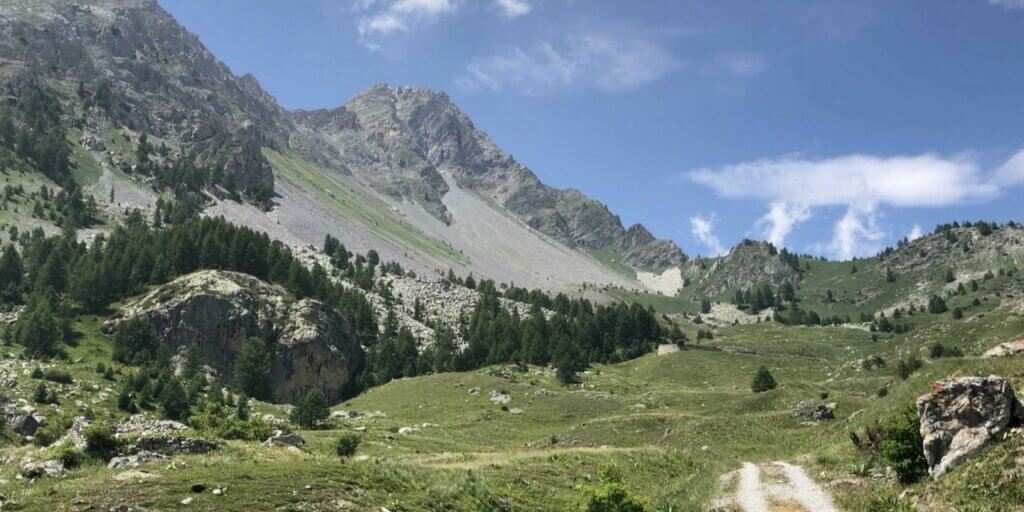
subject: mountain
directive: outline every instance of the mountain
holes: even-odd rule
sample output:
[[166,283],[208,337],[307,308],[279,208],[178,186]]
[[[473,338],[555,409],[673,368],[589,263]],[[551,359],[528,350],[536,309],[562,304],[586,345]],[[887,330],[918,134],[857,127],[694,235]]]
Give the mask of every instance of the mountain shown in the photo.
[[534,173],[503,151],[442,93],[407,87],[373,86],[336,109],[287,111],[249,75],[237,77],[153,0],[39,1],[18,0],[0,4],[0,85],[10,105],[29,87],[42,87],[59,97],[64,119],[103,173],[96,184],[84,187],[109,212],[129,206],[152,208],[157,196],[148,185],[161,180],[134,171],[142,166],[133,149],[146,137],[149,143],[167,151],[169,163],[180,156],[213,173],[205,183],[208,212],[259,229],[294,245],[318,245],[328,233],[361,252],[375,247],[384,257],[420,271],[474,273],[533,287],[573,289],[584,283],[631,286],[634,270],[660,271],[686,262],[686,255],[671,241],[655,239],[642,225],[627,228],[606,206],[576,190],[560,190],[543,184]]

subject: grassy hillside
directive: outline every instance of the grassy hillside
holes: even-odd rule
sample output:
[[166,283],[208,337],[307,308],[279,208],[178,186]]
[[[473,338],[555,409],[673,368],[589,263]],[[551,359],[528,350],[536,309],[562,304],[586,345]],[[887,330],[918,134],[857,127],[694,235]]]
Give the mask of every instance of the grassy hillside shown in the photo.
[[[208,456],[177,457],[175,463],[147,467],[150,476],[108,470],[93,463],[60,479],[42,479],[29,486],[15,479],[12,465],[0,470],[0,493],[14,504],[52,504],[55,509],[77,501],[106,507],[118,504],[158,509],[174,507],[196,482],[226,489],[224,496],[195,495],[193,510],[299,509],[408,510],[566,510],[610,463],[614,465],[625,486],[656,510],[702,510],[722,492],[718,478],[746,461],[786,460],[801,463],[827,484],[844,510],[863,510],[876,495],[895,495],[903,490],[889,480],[863,476],[880,465],[852,447],[847,434],[887,418],[928,391],[932,381],[950,375],[1006,375],[1021,390],[1024,361],[1017,359],[982,359],[977,356],[988,347],[1024,334],[1019,301],[1005,292],[1020,287],[1019,277],[994,277],[977,292],[950,301],[969,306],[963,319],[953,320],[950,314],[919,314],[904,320],[914,326],[908,334],[874,336],[865,330],[839,327],[791,327],[768,323],[721,328],[700,348],[662,356],[648,355],[623,364],[593,366],[578,385],[562,386],[549,369],[503,367],[398,380],[369,391],[333,409],[360,412],[360,417],[332,420],[330,429],[300,432],[309,441],[302,451],[235,442]],[[940,504],[972,503],[974,510],[1011,510],[1024,505],[1024,480],[1002,478],[1020,441],[1016,438],[992,446],[982,459],[984,466],[970,466],[937,483],[919,483],[915,491]],[[81,337],[66,363],[77,383],[51,414],[77,414],[73,390],[91,385],[110,386],[92,371],[96,361],[109,360],[107,340],[98,334],[99,319],[84,317],[75,326]],[[803,400],[823,400],[835,404],[837,420],[812,426],[791,415],[792,406]],[[333,454],[334,441],[343,432],[356,432],[362,440],[355,459],[341,460]],[[780,386],[761,395],[750,392],[751,377],[760,365],[769,368]],[[925,361],[924,367],[903,381],[895,375],[896,361],[913,355]],[[935,342],[964,350],[964,357],[930,360],[929,349]],[[109,400],[88,404],[97,416],[116,415]],[[888,362],[887,367],[864,371],[861,360],[876,355]],[[983,475],[996,481],[979,486],[968,482],[969,475]],[[491,402],[491,392],[509,395],[507,405]],[[261,405],[261,411],[284,415],[274,407]],[[18,349],[8,347],[8,357],[17,357]],[[23,395],[31,383],[16,388]],[[8,448],[14,455],[28,448]]]

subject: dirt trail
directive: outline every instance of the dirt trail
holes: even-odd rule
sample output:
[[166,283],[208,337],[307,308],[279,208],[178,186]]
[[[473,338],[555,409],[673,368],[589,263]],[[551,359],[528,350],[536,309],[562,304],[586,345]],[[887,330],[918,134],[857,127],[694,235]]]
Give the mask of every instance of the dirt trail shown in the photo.
[[734,495],[719,502],[715,510],[751,512],[837,512],[830,496],[807,475],[803,468],[783,462],[775,462],[769,465],[758,465],[747,461],[741,469],[724,477],[725,481],[737,479]]

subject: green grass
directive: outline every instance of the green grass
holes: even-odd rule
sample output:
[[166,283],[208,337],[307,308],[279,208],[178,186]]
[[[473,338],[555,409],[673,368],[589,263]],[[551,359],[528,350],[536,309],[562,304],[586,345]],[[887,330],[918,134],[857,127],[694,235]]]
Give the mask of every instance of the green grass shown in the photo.
[[68,133],[68,140],[72,150],[70,158],[73,167],[72,174],[76,183],[80,186],[85,187],[92,185],[98,182],[102,172],[102,168],[92,155],[78,143],[78,137],[79,133],[75,132]]
[[[144,481],[114,480],[110,471],[93,462],[61,479],[44,479],[29,485],[13,478],[17,465],[0,467],[0,492],[14,509],[61,508],[80,499],[102,510],[120,504],[149,509],[175,509],[195,482],[226,489],[225,496],[194,495],[194,510],[380,510],[567,510],[578,504],[579,488],[593,482],[603,466],[615,464],[626,487],[657,511],[702,511],[721,493],[719,477],[738,468],[743,461],[787,460],[804,465],[817,480],[857,482],[829,487],[842,510],[859,511],[878,496],[895,496],[904,490],[889,481],[860,476],[857,467],[880,470],[880,463],[853,449],[848,434],[891,416],[929,391],[932,381],[952,375],[1004,375],[1020,390],[1024,384],[1024,359],[982,359],[976,356],[997,343],[1022,337],[1024,317],[998,304],[1021,287],[1017,277],[996,277],[976,293],[950,299],[950,306],[968,307],[964,320],[953,320],[950,313],[904,317],[914,330],[901,336],[840,327],[789,327],[771,323],[721,327],[705,348],[742,349],[750,352],[694,349],[664,356],[647,355],[625,363],[593,366],[576,386],[561,386],[550,370],[536,367],[493,374],[488,370],[431,375],[391,382],[333,407],[365,414],[355,419],[332,420],[326,429],[300,432],[309,441],[301,452],[234,441],[212,455],[177,457],[174,463],[147,467],[159,477]],[[965,510],[1020,510],[1024,505],[1024,480],[1014,476],[1022,440],[1015,438],[994,445],[972,464],[936,483],[922,482],[911,489],[936,505]],[[94,371],[96,362],[109,362],[110,344],[99,332],[103,318],[83,315],[74,325],[80,336],[63,364],[80,385],[108,385]],[[835,404],[836,420],[811,426],[789,414],[793,404],[822,399]],[[335,439],[344,432],[356,432],[361,440],[356,459],[340,460],[333,454]],[[780,385],[762,395],[750,392],[751,379],[759,366],[768,367]],[[904,381],[895,375],[896,361],[911,354],[926,360],[923,367]],[[928,360],[928,347],[937,342],[964,350],[965,357]],[[62,414],[80,414],[72,386],[62,389]],[[90,406],[99,417],[120,418],[109,397]],[[492,390],[509,394],[517,415],[488,400]],[[858,361],[876,354],[889,363],[886,368],[864,371]],[[13,397],[24,396],[35,383],[30,381],[15,388]],[[277,407],[260,404],[255,410],[284,416]],[[9,455],[31,453],[12,445]],[[988,297],[978,306],[969,305],[973,297]],[[886,397],[876,395],[882,386],[889,390]],[[57,415],[49,405],[43,413]]]

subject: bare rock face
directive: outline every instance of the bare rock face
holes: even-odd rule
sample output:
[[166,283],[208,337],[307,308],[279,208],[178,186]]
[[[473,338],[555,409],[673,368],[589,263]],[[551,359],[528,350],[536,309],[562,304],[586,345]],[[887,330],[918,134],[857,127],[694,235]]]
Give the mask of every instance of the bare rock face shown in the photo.
[[1003,343],[987,351],[983,355],[984,358],[991,358],[1017,356],[1024,354],[1024,339]]
[[102,139],[109,130],[124,127],[164,139],[172,145],[195,154],[198,164],[228,173],[242,190],[273,186],[273,175],[260,147],[285,145],[289,124],[283,109],[251,76],[236,76],[153,0],[107,0],[87,3],[64,0],[20,0],[0,3],[0,60],[5,61],[5,70],[0,73],[0,92],[16,94],[26,85],[50,83],[83,84],[83,94],[65,93],[66,86],[53,88],[62,102],[67,116],[85,120],[83,144],[91,150],[102,150]]
[[200,361],[214,369],[223,378],[231,377],[235,359],[245,340],[254,337],[266,342],[271,358],[272,400],[276,402],[294,402],[311,389],[320,389],[331,402],[345,396],[363,364],[364,353],[347,320],[321,302],[309,299],[293,301],[283,289],[248,275],[234,272],[207,270],[180,277],[125,307],[120,315],[109,322],[108,329],[125,319],[144,316],[151,322],[160,340],[176,352],[194,343],[198,345]]
[[1000,376],[951,378],[935,382],[932,393],[919,398],[917,402],[923,446],[930,473],[933,478],[939,478],[985,447],[992,438],[1005,431],[1024,416],[1022,407],[1008,381]]

